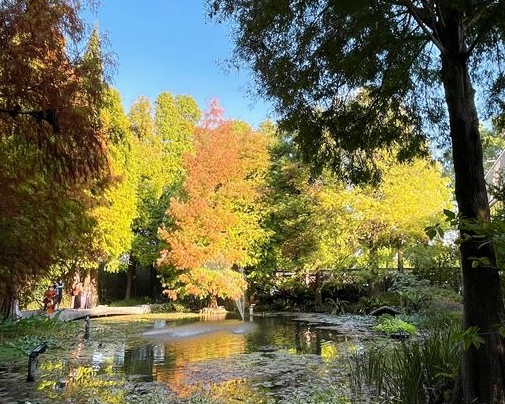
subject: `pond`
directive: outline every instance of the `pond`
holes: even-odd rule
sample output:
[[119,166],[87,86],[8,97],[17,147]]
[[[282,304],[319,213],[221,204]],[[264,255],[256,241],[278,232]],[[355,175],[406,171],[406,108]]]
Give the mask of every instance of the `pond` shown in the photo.
[[260,403],[269,398],[274,402],[289,402],[289,398],[332,385],[346,391],[348,382],[347,354],[363,348],[373,336],[370,329],[374,319],[362,316],[335,316],[319,314],[283,314],[264,317],[256,316],[243,322],[236,319],[197,321],[169,321],[160,315],[92,319],[89,338],[85,339],[84,332],[72,337],[70,345],[50,349],[40,355],[34,383],[26,383],[27,367],[19,364],[0,369],[0,402],[13,403],[109,403],[113,404],[134,403],[178,402],[197,393],[225,403]]

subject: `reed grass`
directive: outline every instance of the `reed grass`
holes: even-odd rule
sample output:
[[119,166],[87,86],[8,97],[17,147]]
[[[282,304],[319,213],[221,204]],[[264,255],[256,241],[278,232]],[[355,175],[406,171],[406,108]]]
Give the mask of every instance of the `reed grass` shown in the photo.
[[453,328],[447,328],[428,333],[414,340],[404,342],[387,347],[382,346],[369,349],[354,355],[351,360],[351,387],[356,394],[374,397],[380,401],[395,404],[423,404],[442,400],[449,395],[456,374],[458,362],[458,346],[451,339],[451,335],[457,326]]

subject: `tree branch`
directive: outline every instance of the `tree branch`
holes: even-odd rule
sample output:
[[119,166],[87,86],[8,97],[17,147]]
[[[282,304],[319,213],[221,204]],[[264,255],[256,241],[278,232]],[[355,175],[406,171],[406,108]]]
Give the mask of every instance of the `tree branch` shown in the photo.
[[403,0],[404,3],[412,16],[416,21],[418,25],[423,31],[439,50],[443,54],[448,53],[444,46],[434,35],[429,29],[429,26],[435,32],[435,26],[434,21],[430,23],[426,16],[424,16],[419,12],[423,10],[417,8],[412,4],[411,0]]
[[19,115],[28,115],[35,119],[39,125],[42,121],[46,121],[53,129],[57,134],[60,130],[57,117],[54,109],[41,110],[23,111],[19,105],[17,105],[11,109],[0,109],[0,113],[7,114],[14,118],[15,118]]
[[[486,4],[482,6],[482,7],[479,11],[475,13],[471,19],[463,26],[463,31],[464,33],[474,25],[480,20],[489,4]],[[468,53],[467,51],[468,56],[470,56],[474,49],[478,44],[481,39],[485,33],[485,31],[481,30],[478,34],[474,40],[468,47]]]

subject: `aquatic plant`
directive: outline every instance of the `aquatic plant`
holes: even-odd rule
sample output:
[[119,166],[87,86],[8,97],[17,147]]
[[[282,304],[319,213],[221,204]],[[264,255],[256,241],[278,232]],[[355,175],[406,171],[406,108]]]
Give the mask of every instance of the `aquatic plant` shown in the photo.
[[335,387],[329,387],[325,389],[317,388],[309,390],[298,390],[286,397],[278,399],[272,399],[268,400],[263,404],[351,404],[352,402],[348,396],[339,388]]
[[0,362],[3,362],[18,358],[24,358],[38,345],[44,342],[48,343],[49,347],[54,346],[56,342],[55,336],[60,335],[74,335],[80,325],[75,322],[69,322],[59,321],[57,312],[55,316],[51,317],[41,314],[27,318],[23,318],[17,321],[9,319],[0,324]]
[[380,346],[355,354],[351,360],[351,381],[353,390],[357,393],[362,395],[379,397],[388,403],[417,404],[432,402],[442,402],[450,395],[457,369],[458,357],[458,346],[451,337],[452,330],[447,328],[429,334],[413,341],[408,341],[393,347]]
[[384,314],[378,319],[378,324],[373,327],[374,330],[390,335],[394,333],[401,332],[405,332],[411,335],[415,334],[417,330],[415,325],[409,323],[399,318],[392,316],[388,314]]

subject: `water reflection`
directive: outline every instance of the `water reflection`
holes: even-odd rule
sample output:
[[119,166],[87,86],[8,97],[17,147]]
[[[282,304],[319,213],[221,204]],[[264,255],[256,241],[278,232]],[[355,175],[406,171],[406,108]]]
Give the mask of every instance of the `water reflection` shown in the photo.
[[142,346],[126,350],[124,354],[124,362],[122,368],[125,374],[132,375],[139,375],[143,376],[140,380],[150,382],[154,380],[153,376],[154,358],[154,350],[152,346]]
[[[76,403],[86,402],[88,397],[100,397],[100,402],[120,404],[126,401],[129,394],[137,394],[140,388],[151,392],[153,383],[168,388],[168,394],[178,397],[185,397],[204,386],[215,397],[227,397],[227,403],[243,402],[244,397],[264,397],[266,388],[268,393],[298,388],[304,383],[311,387],[316,383],[326,383],[325,378],[341,377],[345,370],[338,360],[348,349],[355,349],[356,339],[354,335],[340,335],[331,329],[321,329],[315,324],[294,321],[284,318],[268,318],[255,317],[253,323],[234,320],[186,323],[176,323],[161,319],[154,319],[150,322],[128,319],[128,321],[92,320],[91,340],[81,339],[70,348],[53,349],[50,357],[42,358],[38,379],[34,390],[28,394],[40,403],[70,400]],[[17,390],[8,385],[7,378],[0,372],[0,392],[7,391],[12,401],[27,398],[26,386]],[[12,369],[14,373],[24,373],[24,369]]]

